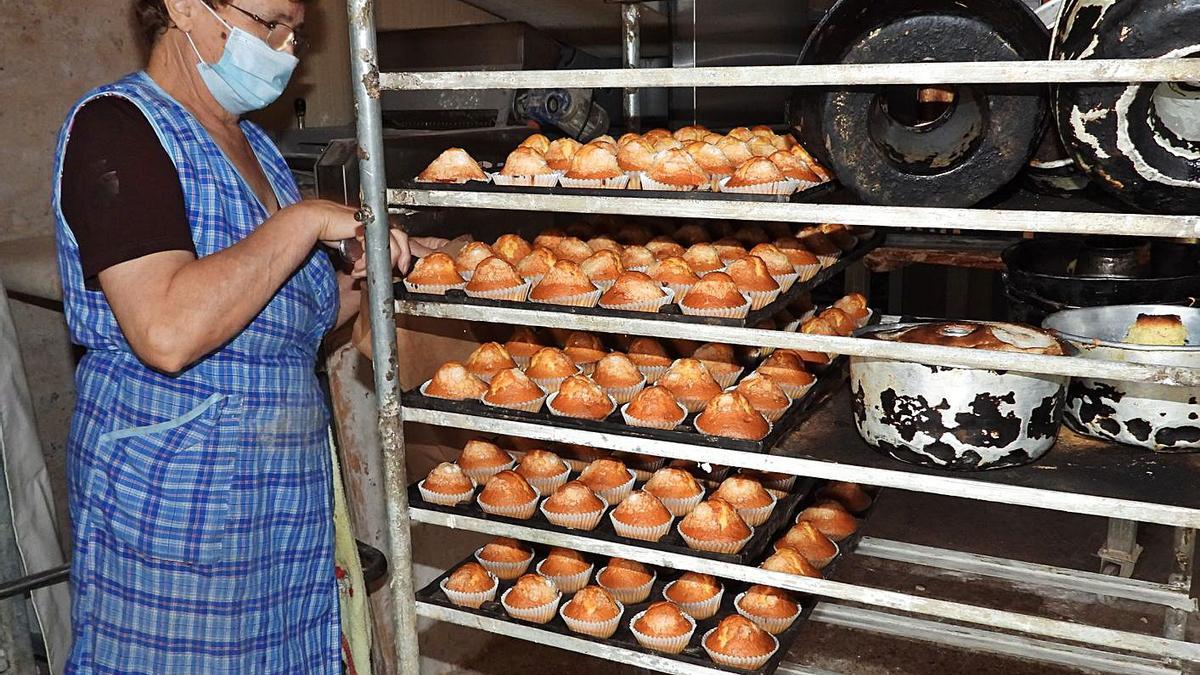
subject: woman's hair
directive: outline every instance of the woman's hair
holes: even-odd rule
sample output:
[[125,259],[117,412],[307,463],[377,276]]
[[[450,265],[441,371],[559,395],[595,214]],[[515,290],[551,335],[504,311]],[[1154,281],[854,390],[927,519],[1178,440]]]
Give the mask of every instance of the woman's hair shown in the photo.
[[[134,11],[136,22],[142,33],[144,41],[147,47],[153,46],[159,36],[163,34],[171,25],[171,20],[165,5],[165,0],[134,0]],[[213,6],[219,6],[227,4],[229,0],[202,0]]]

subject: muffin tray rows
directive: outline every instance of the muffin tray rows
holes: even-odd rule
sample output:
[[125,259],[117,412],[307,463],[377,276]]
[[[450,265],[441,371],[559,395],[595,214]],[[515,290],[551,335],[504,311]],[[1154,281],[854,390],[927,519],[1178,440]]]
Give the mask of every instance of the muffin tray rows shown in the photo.
[[637,189],[570,188],[559,185],[552,187],[524,186],[502,186],[491,182],[471,181],[464,183],[445,183],[425,182],[410,179],[400,181],[400,188],[418,190],[438,190],[508,194],[569,195],[595,197],[621,197],[704,200],[741,201],[783,203],[791,202],[798,203],[811,202],[835,190],[838,184],[834,181],[830,181],[799,190],[790,195],[755,194],[705,191],[676,191]]
[[[789,491],[779,498],[771,515],[763,524],[754,528],[754,535],[737,554],[726,554],[695,550],[688,547],[676,529],[682,518],[674,519],[667,534],[656,542],[645,541],[623,537],[616,533],[609,516],[614,506],[609,507],[593,530],[587,531],[571,529],[550,523],[540,511],[540,502],[550,495],[539,497],[539,507],[531,518],[523,520],[490,514],[483,511],[475,500],[482,488],[477,487],[471,501],[451,507],[425,502],[415,482],[408,487],[409,503],[430,510],[488,520],[510,523],[557,533],[570,534],[668,552],[745,565],[769,552],[773,541],[791,525],[800,504],[810,501],[815,480],[800,477]],[[706,498],[712,494],[716,486],[706,484]],[[645,481],[637,480],[634,489],[640,489]],[[571,479],[579,478],[579,472],[572,470]]]
[[841,360],[835,360],[831,366],[824,368],[807,394],[801,399],[795,401],[779,420],[775,421],[769,434],[757,441],[711,436],[696,431],[693,423],[698,413],[689,413],[676,429],[666,430],[632,426],[625,423],[619,408],[603,420],[589,420],[556,415],[550,412],[546,404],[537,412],[529,412],[489,405],[477,400],[449,400],[422,395],[418,387],[402,394],[403,407],[470,415],[570,429],[621,435],[650,441],[672,442],[757,453],[769,452],[773,447],[843,385],[848,374]]
[[599,307],[578,307],[469,297],[463,290],[451,289],[444,295],[415,293],[408,290],[402,282],[397,282],[393,288],[397,299],[499,308],[534,309],[579,315],[613,317],[613,318],[666,320],[675,322],[736,327],[752,327],[775,316],[805,292],[822,285],[883,242],[884,234],[878,231],[873,237],[862,242],[854,249],[844,254],[832,265],[823,269],[808,281],[795,283],[786,293],[782,293],[776,300],[759,309],[751,311],[742,319],[684,315],[676,303],[663,306],[656,312],[643,312],[612,310]]
[[[801,607],[800,615],[789,628],[776,636],[780,646],[763,667],[756,670],[739,670],[720,665],[711,660],[701,645],[704,634],[718,625],[721,619],[737,612],[734,606],[735,597],[749,588],[750,584],[738,581],[724,580],[725,590],[720,608],[714,617],[698,621],[689,644],[682,653],[673,655],[649,650],[641,646],[630,630],[629,625],[632,618],[655,602],[663,599],[663,588],[681,575],[680,571],[655,567],[657,578],[646,601],[625,606],[618,629],[612,637],[606,639],[594,637],[571,631],[558,613],[551,621],[539,626],[544,630],[600,643],[618,646],[630,650],[672,659],[698,666],[753,675],[770,675],[775,672],[792,645],[816,604],[816,599],[806,595],[796,595]],[[476,560],[471,556],[455,565],[433,582],[416,593],[417,600],[490,618],[513,623],[519,622],[507,614],[499,601],[502,594],[513,585],[514,581],[501,581],[494,601],[485,603],[478,609],[454,605],[440,588],[440,584],[461,565]],[[533,572],[537,562],[545,558],[548,548],[533,544],[535,558],[528,571]],[[594,564],[593,575],[589,583],[595,583],[595,574],[605,565],[605,558],[584,554]],[[569,596],[564,594],[560,606],[569,600]]]

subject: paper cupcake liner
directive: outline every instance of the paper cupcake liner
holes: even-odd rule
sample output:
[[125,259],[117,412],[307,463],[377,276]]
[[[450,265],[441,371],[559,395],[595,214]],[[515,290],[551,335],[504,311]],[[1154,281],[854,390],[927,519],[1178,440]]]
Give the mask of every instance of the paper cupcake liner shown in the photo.
[[694,284],[665,284],[663,285],[673,293],[673,301],[680,299],[691,289]]
[[751,305],[751,310],[756,310],[766,306],[777,299],[781,293],[781,289],[777,288],[769,291],[743,291],[743,294],[749,298]]
[[767,617],[753,614],[741,607],[741,602],[746,593],[744,592],[737,595],[734,602],[734,606],[738,614],[748,619],[754,623],[760,628],[773,635],[777,635],[788,629],[797,619],[803,611],[797,602],[797,611],[791,616],[782,618],[776,617]]
[[571,469],[567,466],[561,473],[555,476],[543,477],[527,477],[526,480],[541,494],[546,495],[550,495],[569,480]]
[[684,517],[697,507],[703,499],[707,491],[702,487],[700,492],[692,497],[682,498],[678,498],[660,497],[659,499],[672,515],[678,518]]
[[528,301],[539,304],[547,304],[588,308],[594,307],[603,293],[598,287],[596,290],[585,293],[549,299],[540,300],[530,297]]
[[607,394],[620,406],[627,403],[646,386],[646,380],[644,376],[642,382],[631,386],[618,388],[610,387],[602,387]]
[[[441,397],[428,393],[428,387],[432,380],[427,380],[419,386],[419,391],[422,396],[444,400],[464,400],[462,399]],[[467,400],[482,400],[482,396],[480,399],[471,398]]]
[[627,482],[619,486],[603,489],[595,492],[598,496],[611,506],[615,506],[619,504],[632,493],[636,478],[630,471],[631,475]]
[[674,292],[669,288],[664,288],[665,295],[660,299],[634,303],[618,304],[607,304],[602,302],[598,303],[601,308],[617,311],[658,312],[661,307],[674,302]]
[[859,328],[863,328],[865,326],[870,323],[873,318],[874,314],[874,310],[869,308],[868,307],[866,315],[859,319],[855,319],[856,326]]
[[543,394],[542,396],[532,400],[524,402],[507,404],[502,405],[487,401],[486,398],[481,399],[484,404],[489,406],[514,410],[518,410],[528,412],[538,412],[541,408],[547,396]]
[[591,279],[592,283],[597,287],[603,292],[605,292],[613,287],[617,279],[605,279],[599,280],[595,279]]
[[567,615],[566,609],[572,601],[567,601],[559,610],[559,614],[571,631],[593,637],[604,639],[610,638],[616,631],[620,624],[621,619],[624,613],[624,605],[618,601],[618,615],[606,621],[586,621],[573,618]]
[[636,604],[644,601],[648,598],[653,585],[657,578],[657,572],[652,572],[652,578],[647,582],[637,587],[629,588],[613,588],[605,585],[600,579],[607,567],[604,567],[598,572],[596,577],[598,585],[607,590],[620,602],[626,605]]
[[638,365],[637,369],[646,377],[647,385],[656,383],[661,377],[669,369],[670,365],[661,365],[657,366],[643,365]]
[[625,175],[629,178],[629,182],[627,184],[627,189],[640,190],[641,186],[640,180],[641,176],[641,170],[625,170]]
[[727,389],[735,383],[744,372],[744,368],[740,367],[733,370],[727,370],[721,369],[717,370],[709,369],[709,372],[712,376],[723,389]]
[[665,458],[659,458],[650,464],[640,467],[627,467],[635,475],[635,482],[642,483],[649,480],[653,473],[665,465]]
[[789,492],[794,485],[798,477],[794,475],[790,475],[786,477],[778,479],[765,481],[762,483],[764,487],[770,490],[778,490],[782,492]]
[[797,401],[802,399],[816,385],[816,380],[804,385],[800,385],[781,383],[776,383],[792,401]]
[[532,356],[525,356],[511,355],[514,361],[520,369],[524,370],[528,367],[531,361]]
[[734,554],[739,552],[750,540],[753,536],[754,530],[754,526],[750,526],[751,534],[742,540],[732,542],[722,541],[711,541],[695,539],[686,534],[677,526],[676,530],[684,540],[688,547],[694,550],[699,550],[709,552],[727,554]]
[[[819,570],[822,570],[830,564],[840,555],[840,544],[831,540],[835,548],[835,552],[824,558],[813,559],[803,555],[813,567]],[[780,547],[776,545],[772,547],[777,551]]]
[[469,501],[474,493],[474,489],[457,494],[450,495],[436,492],[426,489],[424,478],[418,484],[419,493],[424,501],[434,504],[451,507]]
[[576,365],[580,367],[580,374],[590,377],[594,374],[597,361],[592,361],[590,362],[577,362]]
[[671,430],[683,423],[688,413],[684,411],[677,421],[665,422],[654,420],[643,420],[629,415],[628,410],[628,403],[621,406],[622,417],[627,425],[637,427],[667,430]]
[[722,181],[730,177],[733,174],[711,174],[709,183],[707,189],[712,192],[721,192],[720,185]]
[[[547,401],[547,406],[552,415],[575,419],[594,419],[592,418],[584,418],[562,412],[555,408],[554,403],[557,397],[558,393],[557,391],[551,395]],[[597,419],[602,420],[606,418],[616,410],[616,404],[612,403],[607,413],[602,417]],[[610,396],[610,403],[612,402]]]
[[461,283],[444,285],[442,284],[416,284],[404,279],[405,288],[410,292],[424,294],[444,295],[447,291],[452,289],[459,290],[464,289],[466,285],[465,281]]
[[676,399],[680,405],[684,407],[687,412],[692,413],[697,413],[703,411],[711,398],[680,397],[676,395]]
[[727,184],[732,176],[721,179],[719,183],[719,192],[739,194],[762,194],[787,196],[793,194],[801,185],[804,181],[794,180],[775,181],[742,186],[731,187]]
[[465,282],[471,281],[473,277],[474,271],[473,269],[469,270],[459,270],[459,274],[463,278]]
[[719,665],[742,670],[757,670],[763,667],[778,650],[779,646],[778,639],[773,635],[771,636],[775,646],[770,652],[761,656],[735,656],[723,654],[709,648],[707,642],[708,638],[716,629],[715,627],[705,633],[701,639],[701,645],[712,660]]
[[[705,435],[720,438],[732,438],[730,437],[701,428],[699,416],[697,419],[693,421],[693,425],[697,431]],[[756,440],[769,436],[773,429],[773,424],[768,421],[768,428],[766,434],[762,437]]]
[[468,288],[464,288],[465,293],[470,297],[497,300],[502,300],[516,302],[524,302],[527,298],[531,285],[530,281],[525,281],[524,283],[516,287],[501,289],[495,289],[483,291],[473,291]]
[[695,631],[696,623],[694,618],[685,614],[692,628],[680,636],[651,636],[643,634],[635,628],[635,624],[646,614],[644,610],[634,616],[629,623],[630,631],[641,646],[652,651],[669,654],[681,654],[689,643]]
[[676,582],[672,582],[663,589],[663,598],[675,603],[689,616],[698,621],[705,620],[712,617],[719,611],[725,590],[723,583],[719,591],[712,597],[702,601],[690,602],[682,602],[672,599],[668,594],[669,589]]
[[600,498],[604,505],[595,511],[584,513],[555,513],[545,509],[545,500],[538,509],[548,521],[557,526],[575,530],[591,531],[598,525],[603,514],[608,509],[608,502]]
[[507,614],[511,617],[516,619],[538,624],[544,624],[553,619],[558,609],[562,596],[561,592],[553,601],[537,607],[527,608],[518,608],[507,604],[507,598],[513,588],[509,588],[501,595],[501,604]]
[[447,587],[448,578],[442,580],[439,585],[441,590],[454,605],[459,606],[477,609],[485,602],[494,601],[499,585],[499,580],[495,575],[488,573],[493,582],[492,586],[489,590],[472,593],[457,591]]
[[542,571],[542,565],[547,561],[541,560],[535,568],[535,572],[552,580],[563,594],[568,594],[575,593],[586,586],[594,570],[594,565],[590,565],[584,570],[578,573],[570,575],[551,575]]
[[829,267],[835,264],[841,256],[841,252],[834,254],[829,254],[815,255],[821,263],[823,267]]
[[469,469],[463,469],[463,472],[478,486],[485,484],[491,477],[503,471],[512,469],[515,465],[515,459],[506,464],[493,467],[486,467]]
[[615,517],[614,512],[609,512],[609,518],[617,535],[626,538],[652,542],[657,542],[669,532],[673,518],[658,526],[637,526],[624,523]]
[[522,275],[523,278],[530,283],[531,289],[537,285],[544,277],[544,273],[542,274]]
[[502,175],[498,172],[488,174],[494,184],[502,186],[519,186],[554,187],[562,176],[562,172],[554,171],[545,174],[521,176],[508,176]]
[[490,174],[489,177],[484,179],[470,178],[462,178],[451,180],[422,180],[418,178],[414,178],[414,182],[433,185],[442,184],[465,184],[469,182],[479,182],[486,183],[490,182]]
[[682,302],[678,303],[683,314],[693,316],[701,316],[721,318],[732,318],[734,319],[745,318],[750,311],[752,302],[745,293],[741,293],[745,299],[745,303],[737,307],[727,308],[694,308],[689,306]]
[[536,510],[540,494],[539,494],[527,504],[502,506],[488,505],[477,496],[476,502],[484,512],[493,515],[507,517],[522,520],[526,520],[532,517]]
[[481,548],[475,551],[474,556],[477,562],[489,572],[501,580],[507,581],[516,579],[525,574],[534,557],[532,550],[527,559],[523,561],[513,562],[489,561],[480,557]]
[[[544,391],[549,392],[556,392],[562,383],[568,376],[561,377],[545,378],[529,378]],[[577,370],[575,374],[583,374],[583,369],[576,365]]]
[[736,508],[737,512],[747,524],[753,527],[758,527],[767,521],[772,513],[777,504],[777,498],[771,494],[772,499],[770,503],[761,507],[745,508]]
[[785,293],[790,290],[800,276],[798,272],[793,272],[793,273],[773,275],[773,277],[780,287],[780,294]]
[[564,458],[564,460],[573,472],[580,473],[589,465],[591,461],[567,458]]
[[650,177],[645,171],[640,172],[640,190],[664,191],[683,192],[697,191],[707,186],[679,185],[670,184],[661,182]]
[[812,279],[823,267],[820,262],[795,266],[796,271],[798,275],[797,282],[802,283],[806,282]]
[[790,404],[782,408],[772,409],[756,409],[764,418],[768,423],[773,424],[779,420],[790,408]]
[[630,181],[630,177],[624,174],[615,177],[600,179],[583,179],[571,178],[564,176],[559,179],[559,184],[566,188],[603,189],[625,189]]
[[637,265],[639,266],[625,267],[626,271],[634,271],[644,273],[648,273],[649,266],[645,265]]

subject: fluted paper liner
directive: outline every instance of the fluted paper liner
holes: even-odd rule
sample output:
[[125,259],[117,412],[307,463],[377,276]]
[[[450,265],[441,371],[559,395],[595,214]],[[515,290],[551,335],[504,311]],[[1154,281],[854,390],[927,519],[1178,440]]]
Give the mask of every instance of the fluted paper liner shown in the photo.
[[758,310],[776,300],[781,293],[781,289],[777,288],[769,291],[743,291],[743,295],[747,296],[750,300],[751,306],[751,310]]
[[736,508],[737,512],[747,524],[753,527],[759,526],[766,522],[769,518],[777,504],[777,498],[772,493],[770,503],[761,507],[747,508]]
[[539,304],[549,304],[563,306],[570,306],[588,308],[594,307],[603,293],[601,289],[597,288],[596,290],[584,293],[548,299],[536,299],[531,296],[528,301]]
[[512,460],[510,454],[510,461],[506,464],[493,467],[483,467],[471,469],[462,469],[465,474],[478,486],[482,486],[493,476],[503,471],[512,469],[515,465],[515,460]]
[[631,311],[655,313],[662,307],[673,302],[675,297],[673,290],[669,288],[662,288],[665,294],[662,298],[642,302],[621,304],[607,304],[599,302],[601,308],[617,311]]
[[492,182],[497,185],[504,186],[519,186],[552,187],[556,186],[563,172],[557,171],[553,171],[545,174],[529,175],[521,175],[509,176],[503,175],[498,172],[489,173]]
[[627,524],[621,521],[615,516],[615,512],[609,512],[609,518],[617,535],[622,537],[644,541],[657,542],[669,532],[673,518],[669,518],[666,522],[656,526],[639,526]]
[[464,291],[469,297],[518,302],[523,302],[527,299],[528,293],[531,287],[531,282],[526,281],[517,286],[509,288],[480,291],[474,291],[464,287]]
[[558,475],[546,477],[526,477],[526,480],[541,494],[546,495],[550,495],[569,480],[570,470],[569,465]]
[[616,404],[622,405],[627,403],[647,385],[644,375],[643,380],[639,383],[631,386],[618,388],[606,387],[602,387],[607,394],[613,399]]
[[695,631],[696,625],[696,620],[685,613],[685,617],[692,627],[684,634],[677,636],[652,636],[646,635],[637,630],[635,626],[647,610],[637,613],[630,621],[629,626],[631,632],[642,647],[661,653],[672,654],[681,654],[689,643]]
[[552,575],[546,573],[541,569],[546,560],[541,560],[534,569],[537,573],[550,579],[554,582],[560,591],[565,594],[571,594],[580,590],[586,586],[594,570],[594,565],[590,564],[586,569],[578,573],[570,575]]
[[466,285],[466,281],[455,284],[419,284],[413,283],[405,279],[404,282],[405,288],[410,292],[424,294],[445,295],[446,291],[453,289],[459,290],[464,289]]
[[729,186],[728,183],[732,175],[721,179],[718,184],[719,191],[724,193],[745,194],[758,194],[788,196],[797,191],[806,182],[798,180],[790,179],[740,186]]
[[603,505],[595,511],[582,513],[556,513],[545,509],[545,501],[540,505],[539,509],[545,518],[554,525],[570,529],[586,531],[592,530],[598,525],[603,514],[608,508],[608,502],[601,498]]
[[637,365],[638,369],[646,378],[648,386],[656,383],[666,372],[671,365]]
[[425,486],[425,481],[423,478],[418,484],[419,493],[424,501],[443,506],[452,507],[465,502],[469,502],[474,493],[474,488],[464,492],[452,495],[448,494],[439,493],[429,490]]
[[750,310],[752,303],[746,293],[741,293],[745,300],[743,304],[737,307],[725,308],[692,308],[682,301],[678,303],[683,314],[691,316],[702,316],[709,317],[738,319],[746,317]]
[[[702,429],[699,415],[694,421],[693,424],[697,431],[705,435],[722,438],[734,438]],[[773,424],[768,421],[768,428],[765,434],[761,437],[757,439],[751,439],[754,440],[760,440],[770,435],[770,434],[773,429]]]
[[687,415],[686,410],[682,413],[677,421],[670,421],[666,422],[655,420],[645,420],[631,416],[628,412],[629,403],[625,403],[621,408],[621,413],[626,424],[637,427],[671,430],[683,423]]
[[[547,392],[556,392],[561,384],[568,376],[561,377],[545,378],[538,378],[530,377],[530,379],[542,389]],[[576,372],[573,374],[583,374],[583,369],[576,364]]]
[[630,476],[627,482],[619,486],[596,491],[597,495],[611,506],[615,506],[620,503],[632,493],[636,478],[630,470]]
[[640,172],[640,189],[650,191],[666,191],[681,192],[700,191],[708,187],[707,183],[701,186],[685,185],[675,185],[658,181],[652,178],[644,171]]
[[495,600],[499,584],[498,578],[489,572],[489,576],[493,583],[491,588],[485,591],[472,593],[457,591],[447,587],[448,577],[443,579],[439,585],[440,589],[454,605],[478,609],[483,603]]
[[709,369],[709,373],[723,389],[728,389],[737,381],[744,371],[744,367],[739,367],[733,370],[729,370],[721,369],[717,370]]
[[600,179],[586,179],[570,178],[564,175],[559,180],[559,184],[566,188],[603,189],[625,189],[630,181],[630,176],[624,174],[615,177]]
[[517,579],[526,572],[534,557],[533,551],[530,551],[527,559],[523,561],[513,562],[491,561],[486,560],[480,557],[481,548],[475,551],[474,556],[476,560],[488,571],[499,579],[507,581]]
[[778,650],[779,646],[778,638],[771,634],[775,646],[772,650],[764,655],[751,657],[726,655],[709,648],[707,642],[709,637],[716,629],[715,627],[705,633],[701,639],[702,646],[712,660],[717,664],[742,670],[756,670],[763,667]]
[[672,515],[678,518],[685,516],[695,509],[703,499],[707,491],[702,486],[700,492],[692,497],[682,498],[659,497],[660,500]]
[[598,585],[607,590],[620,602],[626,604],[636,604],[645,601],[649,595],[653,585],[657,578],[657,572],[653,570],[651,579],[647,582],[637,587],[620,589],[607,586],[601,580],[603,573],[607,568],[605,565],[597,574],[596,579]]
[[513,607],[507,603],[507,598],[513,589],[509,588],[501,595],[501,604],[507,614],[511,617],[516,619],[538,624],[548,623],[555,615],[562,597],[561,591],[553,601],[537,607],[529,608],[519,608]]
[[669,589],[677,582],[672,581],[663,590],[663,598],[676,604],[689,616],[698,621],[704,620],[712,617],[719,611],[725,589],[721,583],[718,592],[712,597],[702,601],[692,602],[682,602],[672,599],[668,594]]
[[789,291],[796,282],[799,276],[799,272],[792,272],[792,273],[772,275],[774,279],[780,287],[781,294]]
[[538,412],[541,408],[546,398],[545,393],[543,395],[535,399],[529,401],[502,405],[490,402],[486,400],[486,396],[480,399],[484,404],[489,406],[514,410],[519,410],[527,412]]
[[695,539],[684,533],[677,524],[676,529],[690,549],[725,554],[736,554],[748,543],[753,536],[754,532],[754,527],[750,526],[750,535],[741,540],[732,542],[726,541],[715,541]]
[[802,283],[806,282],[812,279],[823,267],[820,262],[814,263],[794,266],[798,275],[797,282]]
[[563,604],[558,613],[571,631],[598,638],[606,639],[611,637],[616,631],[620,624],[621,619],[624,613],[624,605],[617,600],[618,611],[617,615],[609,620],[596,622],[576,619],[566,615],[566,608],[573,600]]
[[432,380],[428,380],[420,385],[419,390],[421,395],[431,398],[437,398],[441,400],[482,400],[482,396],[478,399],[473,398],[463,399],[447,398],[434,395],[428,393],[428,387]]

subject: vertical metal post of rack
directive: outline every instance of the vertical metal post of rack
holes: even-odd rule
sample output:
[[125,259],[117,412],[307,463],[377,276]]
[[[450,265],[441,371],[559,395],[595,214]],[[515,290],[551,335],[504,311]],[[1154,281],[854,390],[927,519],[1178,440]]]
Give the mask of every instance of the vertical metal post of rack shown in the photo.
[[412,557],[402,418],[390,252],[389,217],[386,198],[385,161],[383,147],[378,64],[373,0],[347,0],[351,74],[357,124],[357,151],[360,173],[361,204],[360,219],[366,223],[366,250],[369,312],[374,379],[379,411],[379,427],[388,522],[389,553],[391,573],[390,590],[398,617],[394,648],[394,657],[403,675],[418,675],[420,660],[416,626],[417,620],[412,575]]
[[[622,5],[622,68],[638,68],[640,64],[640,5],[635,2],[628,2]],[[623,111],[626,131],[639,131],[641,112],[639,88],[624,88],[623,93]]]

